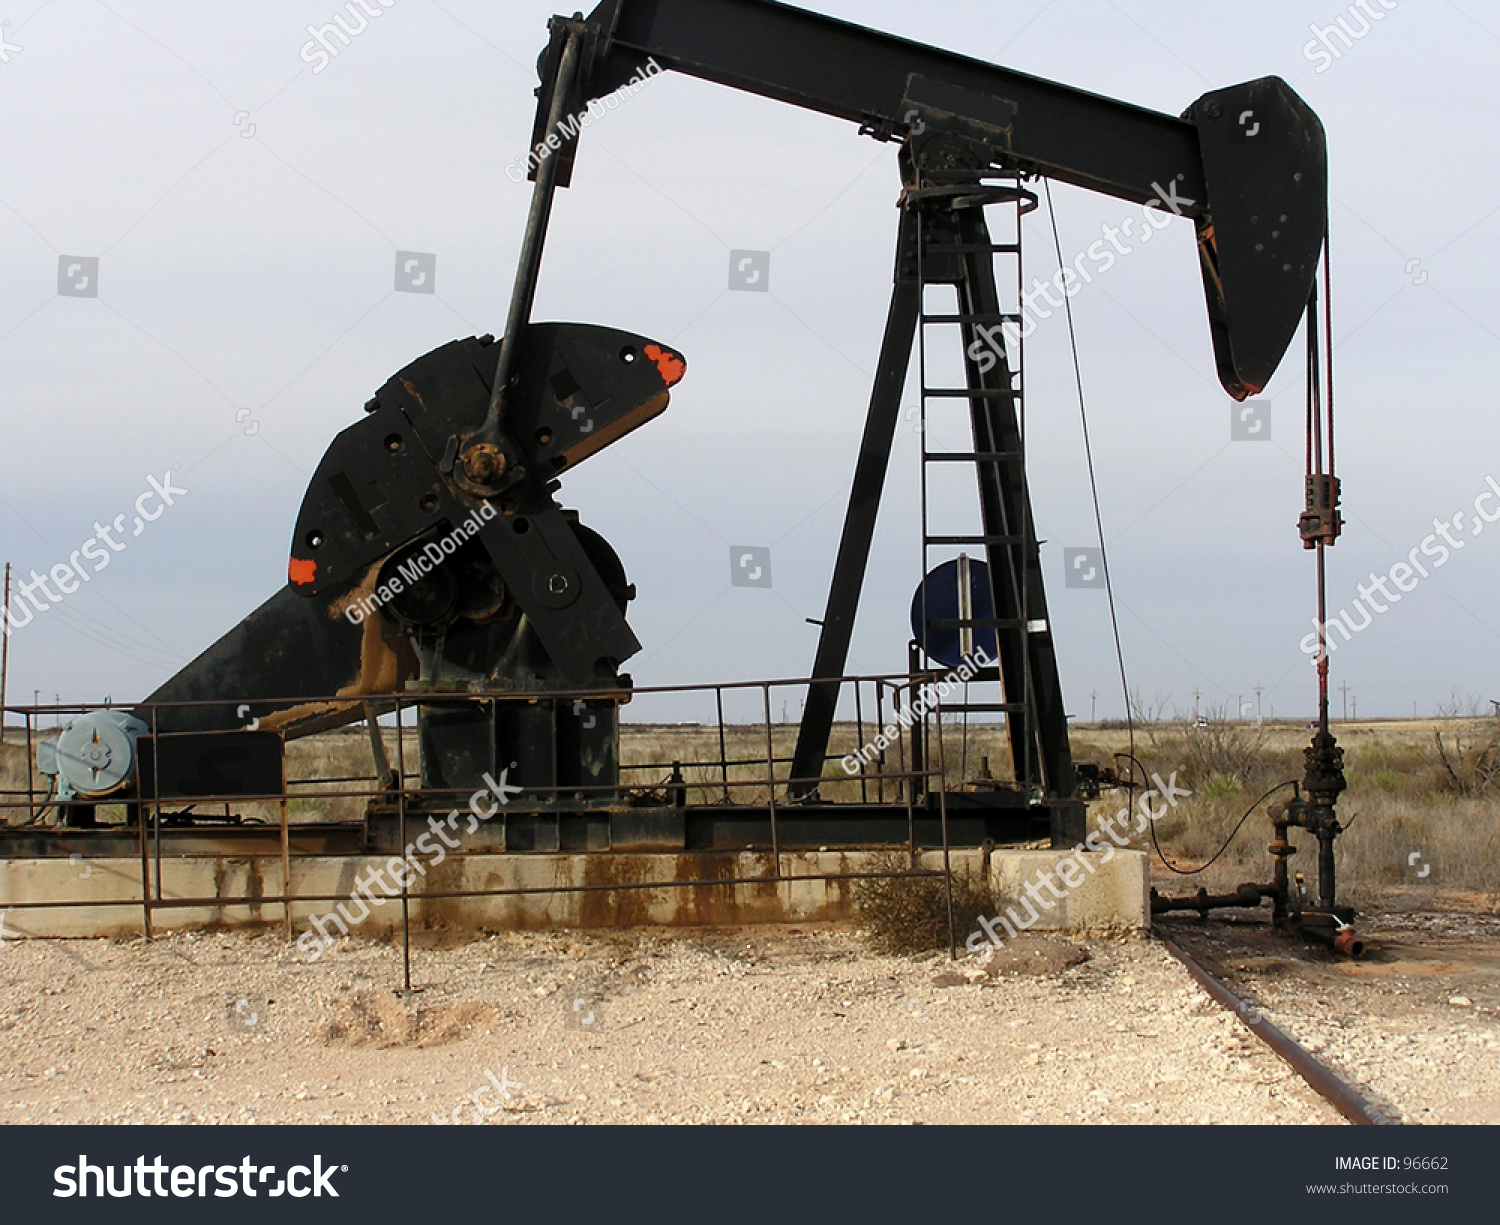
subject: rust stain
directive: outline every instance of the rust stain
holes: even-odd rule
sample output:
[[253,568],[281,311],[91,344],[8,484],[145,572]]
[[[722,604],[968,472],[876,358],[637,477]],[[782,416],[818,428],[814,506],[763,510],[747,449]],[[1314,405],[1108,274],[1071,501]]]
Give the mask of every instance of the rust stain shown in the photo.
[[425,412],[426,407],[421,394],[413,383],[408,379],[402,379],[402,384],[405,389],[416,401],[421,409]]
[[581,437],[570,447],[561,453],[568,466],[574,465],[664,412],[671,396],[664,390],[609,423]]
[[370,615],[363,620],[360,653],[360,670],[353,682],[337,691],[338,697],[394,692],[414,670],[417,661],[405,636],[390,627],[378,615]]
[[[358,672],[355,677],[336,691],[335,697],[351,698],[396,692],[407,678],[416,674],[419,663],[406,637],[375,613],[369,613],[360,624],[361,632]],[[358,703],[326,702],[302,703],[263,717],[260,725],[267,730],[282,731],[312,720],[358,710]],[[373,592],[380,568],[377,562],[369,568],[361,582],[344,597],[329,603],[328,618],[333,621],[344,616],[345,611]]]
[[[731,883],[738,877],[767,875],[773,870],[769,855],[756,855],[754,864],[747,864],[741,852],[696,851],[674,855],[672,881],[685,882],[657,889],[641,888],[610,890],[607,886],[650,882],[658,855],[617,852],[584,856],[584,883],[597,888],[578,894],[578,922],[582,927],[601,928],[655,925],[697,927],[780,921],[784,913],[775,881],[754,881],[741,885]],[[664,899],[670,908],[664,917],[653,917],[653,909]]]
[[673,915],[673,924],[708,926],[745,921],[735,904],[735,886],[728,883],[736,874],[737,856],[732,853],[701,853],[676,856],[674,877],[678,881],[721,880],[724,884],[693,884],[671,890],[678,902]]
[[259,726],[262,730],[283,731],[294,728],[301,724],[326,715],[347,713],[357,708],[351,703],[319,702],[302,703],[260,718]]
[[[586,927],[619,927],[642,926],[652,924],[651,909],[659,891],[645,888],[631,888],[617,891],[594,889],[579,894],[580,924]],[[584,856],[584,883],[591,886],[615,884],[643,884],[649,879],[647,858],[626,853]]]

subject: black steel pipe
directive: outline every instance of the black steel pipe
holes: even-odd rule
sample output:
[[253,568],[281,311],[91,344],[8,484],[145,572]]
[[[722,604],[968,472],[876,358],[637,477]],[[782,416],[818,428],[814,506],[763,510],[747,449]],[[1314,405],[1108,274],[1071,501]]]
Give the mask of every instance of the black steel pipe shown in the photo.
[[1336,881],[1333,845],[1337,830],[1332,811],[1328,810],[1317,829],[1318,852],[1319,904],[1323,910],[1330,913],[1336,908]]
[[1258,908],[1266,897],[1275,897],[1275,886],[1246,883],[1238,886],[1233,894],[1211,895],[1204,889],[1199,889],[1195,895],[1175,897],[1163,896],[1152,890],[1150,902],[1152,914],[1182,911],[1191,911],[1206,915],[1210,909],[1229,908]]

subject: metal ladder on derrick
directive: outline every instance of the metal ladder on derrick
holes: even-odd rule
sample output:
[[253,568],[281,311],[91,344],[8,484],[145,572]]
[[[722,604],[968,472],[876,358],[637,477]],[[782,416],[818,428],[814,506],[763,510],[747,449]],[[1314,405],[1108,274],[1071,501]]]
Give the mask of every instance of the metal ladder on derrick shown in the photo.
[[[1001,714],[1007,727],[1015,782],[1028,792],[1040,792],[1045,782],[1044,758],[1057,747],[1039,742],[1045,723],[1040,703],[1059,694],[1038,693],[1034,653],[1042,639],[1050,652],[1050,633],[1026,475],[1022,294],[1022,217],[1038,204],[1016,174],[991,174],[980,184],[968,172],[952,184],[940,183],[910,191],[910,203],[925,213],[917,227],[916,259],[921,292],[918,331],[919,422],[923,574],[959,548],[959,615],[942,617],[930,614],[924,594],[919,646],[923,652],[941,631],[957,631],[963,653],[971,657],[976,641],[992,659],[973,679],[1001,684],[1001,701],[943,702],[943,715]],[[971,468],[976,481],[981,526],[978,532],[936,532],[932,523],[928,486],[952,472],[955,465]],[[928,329],[957,327],[963,338],[964,386],[932,386],[928,358]],[[962,400],[969,409],[971,450],[934,450],[928,446],[932,411]],[[969,551],[982,550],[989,570],[989,615],[978,615],[969,598]],[[993,240],[984,209],[1005,205],[1014,226],[1009,241]],[[1015,285],[1015,311],[1004,310],[995,270],[997,259],[1012,264],[1004,280]],[[938,285],[954,289],[957,310],[929,311],[928,291]],[[919,738],[913,754],[926,754]],[[1050,688],[1056,690],[1054,661]]]
[[[793,803],[817,798],[861,587],[914,349],[920,341],[921,525],[924,574],[935,550],[983,551],[989,572],[990,615],[938,618],[921,609],[910,672],[926,671],[917,654],[938,630],[995,634],[996,666],[981,669],[972,680],[1000,683],[1002,701],[945,703],[944,712],[1004,714],[1016,783],[1008,796],[991,795],[983,808],[1046,811],[1054,846],[1071,846],[1084,836],[1084,805],[1075,796],[1076,782],[1026,480],[1019,359],[1013,361],[998,327],[1019,323],[1019,314],[1002,309],[995,274],[996,257],[1014,258],[1017,289],[1021,275],[1019,219],[1037,200],[1015,174],[984,167],[955,168],[938,150],[939,166],[906,167],[892,296],[811,678],[787,791]],[[974,472],[979,495],[980,529],[964,533],[937,532],[930,521],[928,491],[938,466],[946,473],[965,465]],[[926,334],[937,325],[958,326],[964,350],[964,387],[941,387],[929,383]],[[965,402],[970,418],[967,448],[949,451],[928,446],[930,417],[938,403]],[[933,715],[911,721],[911,798],[926,809],[932,800],[964,802],[956,792],[937,797],[925,771],[925,743]],[[1017,211],[1014,241],[994,242],[983,210],[1005,203]],[[945,311],[930,310],[927,292],[942,285],[955,290],[957,306]]]

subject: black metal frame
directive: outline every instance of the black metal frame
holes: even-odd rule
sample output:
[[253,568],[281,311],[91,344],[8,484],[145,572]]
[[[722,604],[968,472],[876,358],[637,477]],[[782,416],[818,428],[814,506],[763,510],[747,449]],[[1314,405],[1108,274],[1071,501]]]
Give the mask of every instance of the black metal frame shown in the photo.
[[[1301,313],[1286,306],[1312,282],[1326,227],[1326,162],[1321,124],[1284,82],[1272,77],[1206,95],[1176,118],[767,0],[602,0],[587,19],[554,17],[542,59],[533,146],[562,137],[561,146],[534,168],[533,218],[547,216],[553,191],[570,183],[578,130],[557,132],[559,119],[641,76],[654,65],[858,123],[863,134],[902,141],[903,203],[890,310],[809,686],[794,764],[792,800],[814,800],[847,656],[926,286],[946,283],[959,289],[966,351],[978,320],[1001,313],[981,196],[968,195],[996,167],[1014,175],[1043,175],[1133,202],[1169,209],[1196,222],[1214,342],[1223,386],[1238,399],[1259,390],[1280,360]],[[1024,470],[1021,426],[1006,362],[985,373],[968,360],[967,375],[986,554],[990,564],[1004,703],[1017,779],[1050,814],[1054,844],[1073,844],[1084,832]],[[539,253],[544,224],[531,225],[510,321],[514,327],[523,284]],[[1263,117],[1264,137],[1252,144],[1232,122],[1253,110]],[[1273,234],[1258,224],[1267,215],[1281,218]],[[1216,226],[1210,191],[1225,207]]]
[[[1084,807],[1075,797],[1075,777],[1026,474],[1018,399],[1009,362],[1002,352],[984,365],[969,356],[979,328],[1017,318],[1003,311],[993,267],[994,245],[983,212],[984,205],[1014,199],[1014,187],[986,185],[987,170],[924,172],[908,160],[908,185],[902,201],[893,290],[882,348],[815,657],[793,765],[796,779],[819,779],[841,687],[837,678],[844,672],[916,336],[924,320],[924,293],[929,286],[950,286],[958,293],[959,311],[949,318],[961,327],[967,387],[949,394],[967,399],[983,532],[975,537],[928,537],[924,521],[924,542],[980,545],[987,553],[994,617],[963,624],[995,632],[999,648],[998,666],[980,677],[1001,680],[1004,702],[986,708],[1004,712],[1016,779],[1046,814],[1054,844],[1072,846],[1084,838]],[[817,794],[817,781],[795,784],[794,798],[811,799]]]

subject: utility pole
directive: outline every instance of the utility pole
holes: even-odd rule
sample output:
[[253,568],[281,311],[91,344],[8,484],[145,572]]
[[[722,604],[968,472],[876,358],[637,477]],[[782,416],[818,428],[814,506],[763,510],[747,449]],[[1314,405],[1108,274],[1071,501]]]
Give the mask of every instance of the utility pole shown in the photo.
[[1256,696],[1256,716],[1258,724],[1262,722],[1261,705],[1261,697],[1263,690],[1263,686],[1258,685],[1253,688]]
[[11,563],[7,562],[5,566],[4,581],[4,596],[3,611],[0,611],[0,623],[4,632],[3,641],[0,645],[0,743],[4,742],[4,713],[8,667],[8,648],[10,633],[10,609]]
[[1351,708],[1353,720],[1357,722],[1357,695],[1351,699]]
[[1343,722],[1349,722],[1349,704],[1348,695],[1349,687],[1346,680],[1339,688],[1343,698]]
[[1199,703],[1201,696],[1201,690],[1196,688],[1195,687],[1194,694],[1195,701],[1194,712],[1195,723],[1199,715]]
[[1097,722],[1097,689],[1091,690],[1091,718],[1090,722],[1096,724]]

